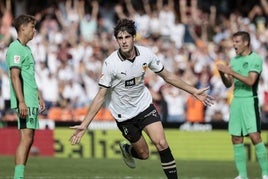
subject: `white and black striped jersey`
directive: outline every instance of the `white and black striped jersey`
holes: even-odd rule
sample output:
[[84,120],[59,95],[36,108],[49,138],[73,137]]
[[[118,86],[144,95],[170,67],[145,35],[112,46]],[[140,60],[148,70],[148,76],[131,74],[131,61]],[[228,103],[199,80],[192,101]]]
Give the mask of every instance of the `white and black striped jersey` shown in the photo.
[[110,56],[105,59],[102,69],[102,75],[99,81],[99,85],[110,89],[110,102],[109,107],[112,114],[115,119],[119,122],[121,122],[134,117],[147,108],[152,102],[152,96],[147,88],[144,83],[144,79],[145,73],[148,68],[157,73],[162,71],[164,67],[161,63],[157,56],[148,48],[141,46],[135,46],[136,57],[132,60],[128,60],[121,54],[119,50],[114,51]]

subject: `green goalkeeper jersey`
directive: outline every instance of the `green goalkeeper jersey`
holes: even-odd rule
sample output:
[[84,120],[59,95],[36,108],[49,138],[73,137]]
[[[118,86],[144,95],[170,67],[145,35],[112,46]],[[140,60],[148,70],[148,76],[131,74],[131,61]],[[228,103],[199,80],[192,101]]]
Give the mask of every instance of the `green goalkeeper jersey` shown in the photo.
[[[8,49],[6,56],[6,63],[8,67],[9,74],[10,76],[10,69],[13,68],[19,68],[20,70],[20,74],[22,86],[23,94],[25,102],[28,107],[37,107],[37,109],[39,105],[38,98],[38,93],[37,84],[35,78],[35,71],[34,66],[35,64],[33,56],[30,48],[26,45],[22,45],[19,41],[20,40],[15,40],[15,41],[11,43]],[[18,108],[18,102],[12,83],[10,83],[11,97],[11,108]]]
[[[243,76],[248,76],[248,73],[251,72],[255,72],[259,74],[259,78],[262,71],[262,64],[263,62],[261,57],[257,54],[253,52],[246,56],[237,56],[231,59],[231,68],[236,72]],[[246,83],[240,81],[235,78],[234,79],[234,87],[235,85],[234,92],[234,97],[256,97],[258,96],[257,91],[258,91],[258,87],[259,79],[256,80],[255,84],[252,85],[254,86],[249,86],[245,84]]]

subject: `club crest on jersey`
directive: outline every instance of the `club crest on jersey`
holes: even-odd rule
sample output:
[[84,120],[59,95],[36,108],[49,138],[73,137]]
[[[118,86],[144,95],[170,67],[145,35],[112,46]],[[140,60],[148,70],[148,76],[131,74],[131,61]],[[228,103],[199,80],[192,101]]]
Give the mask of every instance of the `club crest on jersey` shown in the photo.
[[248,62],[245,62],[243,65],[244,70],[245,69],[248,68]]
[[19,64],[20,62],[20,56],[18,55],[14,55],[13,61],[15,64]]
[[146,71],[148,67],[147,63],[143,63],[142,67],[145,73],[145,71]]

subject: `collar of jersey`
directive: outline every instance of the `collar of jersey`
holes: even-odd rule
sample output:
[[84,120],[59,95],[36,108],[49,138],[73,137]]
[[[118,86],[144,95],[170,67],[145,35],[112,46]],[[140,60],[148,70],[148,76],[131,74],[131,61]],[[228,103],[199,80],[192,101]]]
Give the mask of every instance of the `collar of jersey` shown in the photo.
[[139,50],[135,47],[137,46],[134,46],[135,54],[135,55],[134,59],[128,59],[121,53],[120,48],[117,52],[117,53],[119,57],[122,61],[127,60],[132,61],[130,62],[134,62],[134,61],[137,55],[138,57],[140,55]]

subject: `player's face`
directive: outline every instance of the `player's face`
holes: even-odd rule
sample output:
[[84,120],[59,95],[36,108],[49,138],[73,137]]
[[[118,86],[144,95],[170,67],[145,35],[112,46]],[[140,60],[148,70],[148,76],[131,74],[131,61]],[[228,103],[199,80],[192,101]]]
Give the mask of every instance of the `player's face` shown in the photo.
[[234,37],[233,38],[233,48],[234,48],[237,55],[242,55],[248,48],[248,42],[244,41],[243,40],[241,36],[236,36]]
[[34,36],[36,31],[35,26],[36,25],[32,22],[29,23],[25,25],[24,25],[23,29],[24,27],[24,35],[28,40],[32,40]]
[[130,34],[126,31],[120,31],[117,36],[117,41],[122,52],[126,54],[132,53],[131,52],[134,48],[135,37]]

